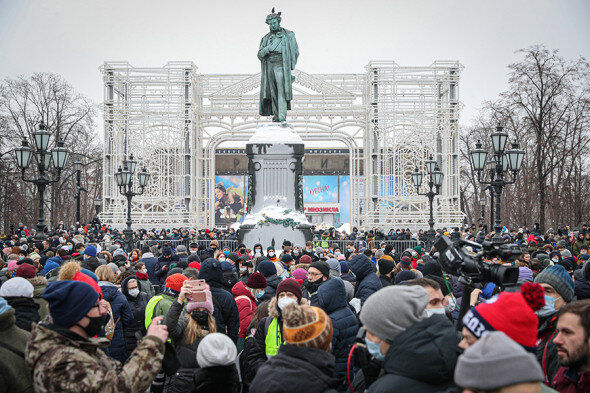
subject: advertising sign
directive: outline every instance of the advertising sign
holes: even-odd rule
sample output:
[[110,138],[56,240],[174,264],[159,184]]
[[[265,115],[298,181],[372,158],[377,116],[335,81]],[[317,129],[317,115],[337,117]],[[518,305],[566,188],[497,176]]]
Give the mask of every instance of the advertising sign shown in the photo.
[[247,186],[247,178],[244,176],[215,176],[215,226],[224,226],[230,223],[241,222],[245,213]]

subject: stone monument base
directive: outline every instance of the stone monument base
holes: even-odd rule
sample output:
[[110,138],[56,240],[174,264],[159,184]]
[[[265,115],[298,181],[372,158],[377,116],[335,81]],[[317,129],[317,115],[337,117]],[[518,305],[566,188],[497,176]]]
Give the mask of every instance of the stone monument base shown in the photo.
[[311,226],[303,213],[302,178],[302,165],[304,150],[304,143],[290,124],[271,123],[259,125],[256,131],[246,145],[246,151],[249,159],[248,168],[249,181],[248,200],[248,212],[239,228],[239,240],[248,247],[252,247],[259,242],[265,250],[267,246],[280,247],[286,239],[303,247],[307,241],[312,239]]

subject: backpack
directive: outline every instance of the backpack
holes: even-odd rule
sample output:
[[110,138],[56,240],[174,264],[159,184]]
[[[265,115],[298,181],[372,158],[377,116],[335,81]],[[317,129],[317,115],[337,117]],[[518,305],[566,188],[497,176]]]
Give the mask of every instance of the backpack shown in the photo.
[[120,315],[115,322],[113,313],[109,302],[108,313],[110,317],[108,322],[107,323],[104,328],[105,332],[105,337],[110,340],[112,341],[112,340],[114,336],[116,326],[119,321],[121,317]]

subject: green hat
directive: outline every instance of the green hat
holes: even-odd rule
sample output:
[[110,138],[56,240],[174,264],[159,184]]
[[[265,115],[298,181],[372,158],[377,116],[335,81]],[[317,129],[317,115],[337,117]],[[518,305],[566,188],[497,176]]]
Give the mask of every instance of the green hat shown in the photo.
[[412,249],[418,253],[422,253],[422,246],[416,246]]

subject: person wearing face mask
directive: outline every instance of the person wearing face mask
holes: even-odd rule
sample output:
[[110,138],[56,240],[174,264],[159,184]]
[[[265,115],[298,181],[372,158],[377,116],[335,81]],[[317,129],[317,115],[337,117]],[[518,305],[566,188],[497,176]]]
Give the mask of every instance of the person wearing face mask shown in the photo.
[[299,245],[295,245],[293,249],[292,254],[294,260],[293,264],[295,265],[299,263],[299,260],[302,255],[301,248]]
[[218,253],[217,259],[219,262],[221,267],[223,279],[223,288],[227,291],[231,293],[233,286],[238,282],[238,278],[236,273],[234,269],[233,260],[231,260],[227,257],[230,255],[234,258],[238,255],[236,253],[230,254],[228,249],[228,253],[226,256],[225,251]]
[[368,354],[382,364],[382,374],[375,382],[370,384],[379,375],[379,371],[370,373],[363,371],[359,379],[364,378],[364,387],[371,387],[366,391],[371,393],[392,392],[438,392],[453,387],[453,374],[457,356],[456,348],[459,341],[456,335],[456,331],[449,319],[442,315],[427,316],[426,308],[429,303],[429,295],[422,286],[389,286],[376,292],[366,300],[360,314],[360,319],[366,331],[365,341]]
[[134,267],[135,271],[134,275],[138,283],[139,290],[143,293],[147,294],[148,299],[155,295],[155,290],[153,284],[150,282],[146,266],[141,262],[137,262]]
[[284,393],[298,391],[309,393],[332,392],[339,384],[339,380],[334,377],[334,365],[335,359],[331,352],[333,329],[331,320],[322,309],[305,305],[289,304],[283,308],[283,331],[285,339],[285,344],[281,346],[277,354],[260,367],[250,387],[250,393]]
[[276,296],[271,299],[269,305],[269,315],[261,320],[258,325],[253,340],[253,346],[247,357],[246,362],[251,373],[251,375],[255,375],[261,366],[269,359],[277,355],[280,346],[284,343],[283,324],[282,310],[289,304],[295,303],[300,305],[302,297],[301,287],[297,281],[293,279],[285,279],[278,285]]
[[279,260],[274,249],[274,247],[270,246],[268,247],[267,248],[267,256],[271,262],[279,262]]
[[275,296],[278,286],[282,280],[278,277],[276,268],[275,264],[268,260],[266,258],[258,263],[256,267],[256,271],[260,272],[266,279],[267,283],[264,293],[260,300],[269,300]]
[[310,305],[314,306],[318,306],[318,298],[317,294],[320,286],[329,279],[330,273],[330,266],[327,262],[323,261],[317,261],[312,263],[307,271],[307,279],[302,283],[305,289],[305,293],[304,297],[310,301]]
[[[198,346],[202,339],[208,334],[216,331],[216,324],[213,317],[214,307],[210,289],[204,289],[205,300],[197,302],[189,299],[190,291],[190,280],[185,280],[183,284],[178,297],[169,308],[164,321],[175,349],[180,368],[170,379],[167,392],[172,393],[178,393],[190,391],[192,386],[194,371],[199,368],[196,358]],[[184,307],[186,312],[182,313]]]
[[257,259],[258,258],[264,256],[263,250],[261,244],[255,244],[253,248],[253,259]]
[[137,336],[136,332],[140,332],[141,337],[145,334],[146,330],[144,325],[145,309],[150,298],[146,293],[141,291],[139,281],[132,276],[123,280],[121,284],[121,291],[126,298],[134,318],[135,324],[132,329],[128,329],[126,333],[131,333]]
[[246,283],[247,283],[248,280],[254,269],[253,268],[252,262],[249,258],[248,256],[243,256],[238,259],[237,263],[238,267],[239,281]]
[[556,334],[557,316],[557,311],[574,299],[574,284],[572,279],[566,271],[564,267],[560,265],[554,265],[546,268],[535,278],[534,282],[540,284],[544,290],[545,305],[537,313],[539,320],[538,336],[539,340],[537,348],[537,359],[540,363],[544,373],[546,384],[550,386],[553,377],[560,367],[557,352],[557,348],[553,340]]
[[52,322],[48,324],[34,324],[25,355],[26,364],[31,368],[36,392],[47,393],[51,392],[114,391],[146,391],[160,369],[164,353],[164,344],[168,337],[166,326],[158,324],[160,317],[148,328],[146,337],[141,341],[126,363],[122,363],[107,356],[99,347],[105,340],[92,338],[102,330],[106,321],[107,309],[104,303],[99,300],[99,295],[88,283],[67,280],[50,283],[42,296],[48,303]]
[[240,281],[233,286],[232,291],[239,313],[240,324],[237,343],[238,351],[239,353],[243,348],[244,342],[248,334],[248,327],[257,308],[257,303],[262,296],[267,285],[265,277],[260,272],[254,272],[249,278],[246,284],[244,282]]

